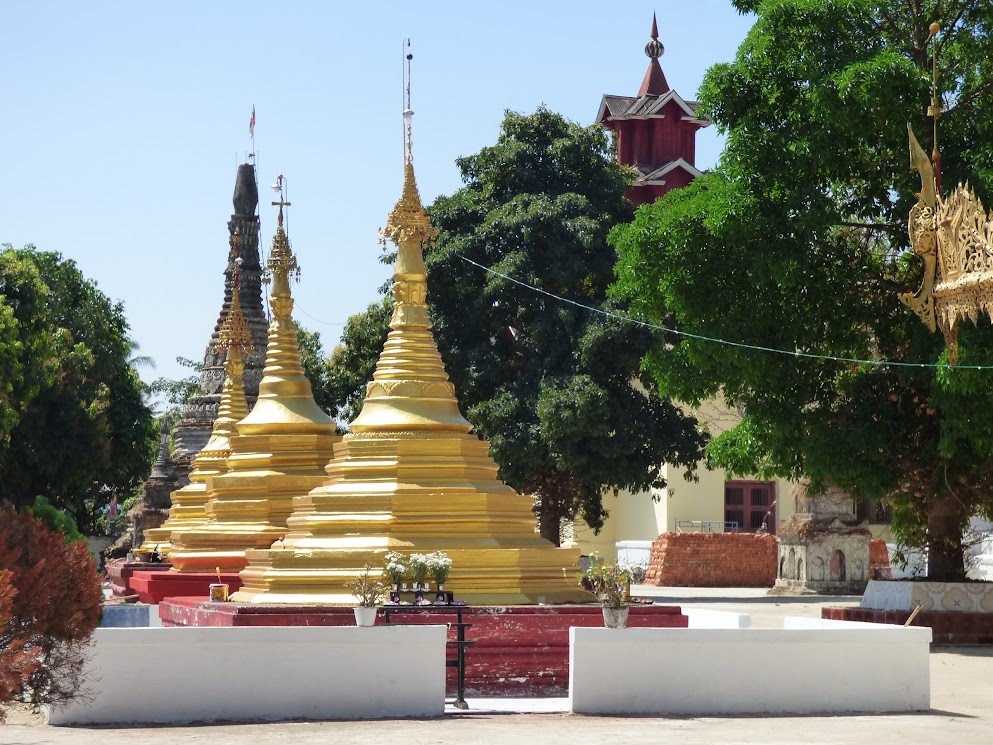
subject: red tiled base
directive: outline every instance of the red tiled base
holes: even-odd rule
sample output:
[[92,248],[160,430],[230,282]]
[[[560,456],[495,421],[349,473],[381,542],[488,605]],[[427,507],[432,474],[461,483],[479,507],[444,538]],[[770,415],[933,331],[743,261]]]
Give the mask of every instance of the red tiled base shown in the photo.
[[[159,604],[166,598],[178,597],[193,598],[205,602],[210,596],[209,586],[218,582],[218,574],[202,572],[178,572],[136,571],[130,579],[131,586],[138,595],[141,602],[152,604]],[[230,594],[235,592],[243,586],[239,573],[220,573],[220,582],[228,584]]]
[[[472,695],[560,696],[567,695],[569,627],[599,627],[604,624],[600,605],[564,605],[560,606],[469,606],[463,607],[463,622],[472,624],[465,637],[476,642],[467,651],[466,687]],[[239,626],[354,625],[352,609],[347,607],[261,606],[205,602],[199,598],[171,597],[158,607],[164,626]],[[677,606],[631,606],[628,623],[632,627],[687,628],[688,620]],[[403,617],[403,623],[446,623],[456,621],[454,610],[450,613],[419,614],[416,610]],[[449,668],[449,689],[453,691],[455,670]],[[384,622],[381,610],[376,624]],[[449,633],[454,640],[454,629]]]
[[[961,645],[984,644],[993,644],[993,614],[987,613],[925,611],[918,614],[912,625],[917,626],[926,626],[932,629],[932,643],[937,644]],[[893,611],[857,608],[822,608],[822,618],[826,619],[904,625],[911,614],[911,611]]]
[[[118,560],[107,563],[107,571],[113,596],[119,598],[133,596],[135,591],[132,585],[132,578],[135,572],[139,571],[152,572],[159,572],[168,571],[172,564],[162,563],[130,562]],[[128,602],[135,602],[137,598],[130,597]]]

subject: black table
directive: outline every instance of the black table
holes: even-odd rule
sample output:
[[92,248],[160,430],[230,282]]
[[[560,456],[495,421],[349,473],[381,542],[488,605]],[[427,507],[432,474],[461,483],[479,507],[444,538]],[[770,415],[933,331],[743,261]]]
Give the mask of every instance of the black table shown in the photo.
[[398,614],[421,614],[450,615],[455,614],[457,621],[454,623],[448,622],[447,627],[456,629],[456,641],[448,640],[447,645],[456,649],[456,655],[454,659],[446,659],[446,667],[457,667],[457,688],[454,706],[459,709],[469,709],[465,699],[465,657],[466,649],[476,641],[466,639],[466,629],[471,628],[473,624],[463,623],[463,610],[466,605],[431,605],[390,605],[381,607],[384,612],[384,624],[401,625],[391,621],[391,616]]

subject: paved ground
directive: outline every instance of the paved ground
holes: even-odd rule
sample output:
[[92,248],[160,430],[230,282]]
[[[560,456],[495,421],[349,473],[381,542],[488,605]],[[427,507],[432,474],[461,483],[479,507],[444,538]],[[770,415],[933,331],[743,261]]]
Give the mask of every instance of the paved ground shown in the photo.
[[[665,718],[575,716],[565,713],[567,702],[563,699],[469,699],[472,710],[463,713],[452,709],[441,719],[344,722],[289,722],[274,724],[223,724],[176,727],[106,728],[53,728],[22,712],[14,712],[8,724],[0,728],[0,743],[7,745],[105,745],[162,744],[259,745],[285,739],[299,745],[339,743],[378,744],[394,739],[408,745],[427,743],[569,744],[631,741],[678,743],[753,743],[821,745],[848,743],[951,743],[964,745],[993,743],[993,647],[936,647],[931,654],[932,709],[928,714],[821,717]],[[821,607],[858,602],[856,598],[783,598],[766,596],[761,589],[637,588],[636,593],[680,605],[750,613],[755,627],[781,628],[784,615],[819,616]]]

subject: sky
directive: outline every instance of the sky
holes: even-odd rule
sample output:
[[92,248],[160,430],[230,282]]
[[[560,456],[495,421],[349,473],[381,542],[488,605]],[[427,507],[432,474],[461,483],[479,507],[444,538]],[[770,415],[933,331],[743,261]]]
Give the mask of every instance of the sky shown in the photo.
[[[5,3],[0,41],[4,112],[0,127],[0,242],[63,253],[112,299],[123,303],[134,341],[156,364],[141,377],[180,377],[190,373],[174,360],[178,356],[200,360],[220,309],[236,168],[253,148],[247,128],[254,105],[263,256],[275,230],[272,184],[281,173],[287,181],[287,231],[304,273],[294,288],[296,320],[321,334],[327,353],[336,345],[345,319],[372,303],[392,270],[379,262],[378,231],[400,194],[402,182],[402,70],[404,52],[412,52],[413,159],[424,204],[463,185],[455,160],[495,143],[505,109],[531,114],[541,104],[583,125],[593,123],[603,94],[635,95],[645,72],[652,12],[658,13],[663,68],[670,86],[688,100],[695,98],[707,67],[733,58],[754,19],[736,13],[729,0],[593,2],[349,2],[166,1]],[[697,166],[705,170],[717,162],[722,142],[713,126],[697,137]]]

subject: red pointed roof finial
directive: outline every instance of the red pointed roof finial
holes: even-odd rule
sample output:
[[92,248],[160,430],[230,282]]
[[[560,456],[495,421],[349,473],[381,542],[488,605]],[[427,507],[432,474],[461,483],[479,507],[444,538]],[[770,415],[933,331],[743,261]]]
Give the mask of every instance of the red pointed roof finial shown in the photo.
[[649,67],[638,93],[639,97],[649,94],[654,95],[662,95],[669,91],[669,87],[661,68],[658,60],[664,53],[664,47],[658,39],[658,30],[656,16],[653,11],[651,39],[645,47],[645,53],[650,59]]

